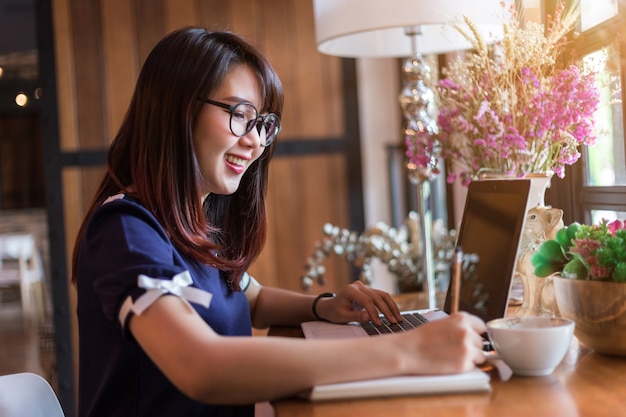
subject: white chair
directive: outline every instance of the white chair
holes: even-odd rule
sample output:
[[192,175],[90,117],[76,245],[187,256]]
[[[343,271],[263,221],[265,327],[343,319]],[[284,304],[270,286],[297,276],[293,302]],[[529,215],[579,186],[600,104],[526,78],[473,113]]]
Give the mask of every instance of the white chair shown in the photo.
[[43,266],[41,256],[37,249],[34,236],[30,234],[6,234],[0,236],[0,288],[19,287],[24,320],[26,324],[35,326],[41,322],[44,316],[45,309],[44,300]]
[[42,377],[33,373],[19,373],[0,376],[0,417],[64,417],[64,413],[56,395],[50,384]]

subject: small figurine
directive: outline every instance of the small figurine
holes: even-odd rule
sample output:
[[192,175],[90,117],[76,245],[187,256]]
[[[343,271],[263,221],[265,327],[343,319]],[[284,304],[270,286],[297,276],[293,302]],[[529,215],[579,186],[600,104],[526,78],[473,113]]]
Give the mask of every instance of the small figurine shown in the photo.
[[531,262],[531,257],[539,248],[544,241],[555,238],[558,231],[564,227],[563,218],[563,210],[544,206],[536,206],[528,211],[524,230],[522,236],[519,255],[515,273],[517,279],[521,281],[523,288],[523,302],[517,315],[558,315],[557,307],[549,291],[550,281],[544,278],[539,278],[534,275],[534,268]]

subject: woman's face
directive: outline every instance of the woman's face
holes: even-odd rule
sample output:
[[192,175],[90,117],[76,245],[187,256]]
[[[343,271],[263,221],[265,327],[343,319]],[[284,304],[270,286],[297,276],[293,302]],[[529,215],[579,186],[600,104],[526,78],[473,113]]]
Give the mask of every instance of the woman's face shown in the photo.
[[[254,161],[260,157],[264,149],[261,145],[258,129],[252,129],[246,136],[238,137],[232,133],[229,126],[230,116],[229,110],[210,104],[206,103],[201,110],[193,131],[193,140],[194,148],[203,179],[201,186],[203,196],[210,193],[229,195],[236,191],[246,170]],[[254,72],[247,65],[238,65],[231,68],[223,83],[209,99],[229,105],[234,105],[244,101],[251,103],[259,110],[262,103],[259,82]]]

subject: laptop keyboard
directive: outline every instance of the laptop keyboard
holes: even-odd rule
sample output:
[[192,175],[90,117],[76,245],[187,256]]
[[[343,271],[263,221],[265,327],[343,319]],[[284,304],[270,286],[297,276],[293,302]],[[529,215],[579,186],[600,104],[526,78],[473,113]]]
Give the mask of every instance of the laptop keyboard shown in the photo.
[[361,323],[361,325],[368,335],[372,336],[376,335],[393,333],[404,332],[420,326],[428,322],[428,320],[422,315],[418,313],[402,313],[403,321],[396,323],[391,323],[385,318],[381,318],[382,322],[382,325],[377,325],[370,321],[370,322]]

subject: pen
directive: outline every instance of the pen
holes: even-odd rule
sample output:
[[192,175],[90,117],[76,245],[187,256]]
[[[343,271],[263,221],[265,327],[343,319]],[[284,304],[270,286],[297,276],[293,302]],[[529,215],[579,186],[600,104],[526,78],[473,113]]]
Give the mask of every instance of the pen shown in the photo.
[[456,313],[459,309],[459,299],[460,295],[461,275],[463,252],[461,246],[456,246],[455,251],[453,259],[451,284],[451,313]]

